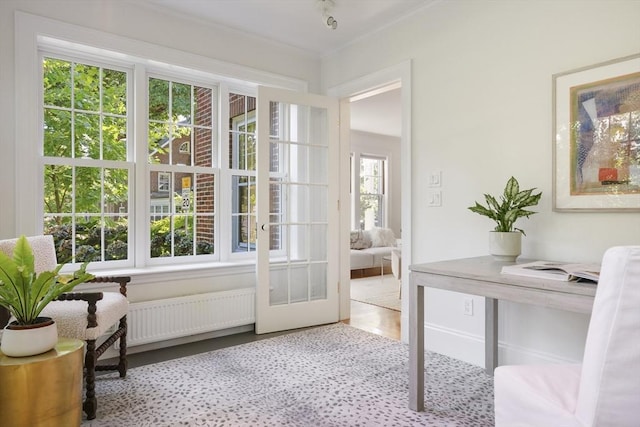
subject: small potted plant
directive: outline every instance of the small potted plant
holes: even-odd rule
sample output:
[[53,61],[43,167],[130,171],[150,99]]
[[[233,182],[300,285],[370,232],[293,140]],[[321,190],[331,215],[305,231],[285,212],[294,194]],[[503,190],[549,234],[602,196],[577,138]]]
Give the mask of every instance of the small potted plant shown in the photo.
[[5,355],[17,357],[38,354],[49,350],[54,347],[57,341],[57,328],[52,318],[38,317],[45,306],[62,294],[70,291],[79,284],[91,280],[94,276],[86,272],[86,263],[71,275],[60,275],[59,272],[63,264],[58,265],[53,271],[44,271],[37,273],[34,268],[35,263],[33,251],[25,235],[16,240],[12,258],[0,250],[0,306],[5,307],[15,319],[6,326],[2,335],[1,350]]
[[484,194],[487,207],[477,202],[467,209],[496,221],[496,226],[490,234],[489,244],[491,253],[498,261],[514,261],[521,252],[521,236],[526,235],[523,229],[515,227],[515,222],[522,217],[528,218],[536,212],[524,208],[537,205],[543,193],[534,193],[535,188],[520,190],[518,181],[512,176],[507,182],[499,201],[495,196]]

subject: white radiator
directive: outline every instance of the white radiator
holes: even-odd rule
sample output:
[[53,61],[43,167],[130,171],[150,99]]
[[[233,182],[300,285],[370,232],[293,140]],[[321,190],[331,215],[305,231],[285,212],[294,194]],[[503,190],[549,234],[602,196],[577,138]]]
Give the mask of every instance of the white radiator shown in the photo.
[[130,303],[127,319],[128,323],[127,345],[133,346],[182,337],[251,324],[255,322],[255,288],[244,289],[193,295],[153,301]]

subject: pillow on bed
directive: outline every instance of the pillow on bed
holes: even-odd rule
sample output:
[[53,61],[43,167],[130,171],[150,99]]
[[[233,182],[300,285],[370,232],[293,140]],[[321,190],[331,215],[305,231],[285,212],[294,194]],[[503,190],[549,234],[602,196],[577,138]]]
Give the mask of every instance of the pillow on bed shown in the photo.
[[350,248],[358,250],[361,249],[365,249],[371,247],[371,242],[364,233],[360,230],[354,230],[356,231],[351,231],[350,236]]
[[383,228],[375,227],[370,230],[370,232],[372,247],[394,247],[396,242],[395,236],[392,230],[388,228]]

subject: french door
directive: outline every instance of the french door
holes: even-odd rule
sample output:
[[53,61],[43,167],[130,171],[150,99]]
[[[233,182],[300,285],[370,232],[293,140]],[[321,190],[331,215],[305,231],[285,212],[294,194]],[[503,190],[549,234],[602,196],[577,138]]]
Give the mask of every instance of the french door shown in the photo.
[[338,276],[339,248],[338,243],[339,221],[339,181],[338,100],[324,96],[260,87],[258,91],[257,124],[257,155],[258,159],[257,186],[257,261],[256,330],[258,334],[335,322],[339,320]]

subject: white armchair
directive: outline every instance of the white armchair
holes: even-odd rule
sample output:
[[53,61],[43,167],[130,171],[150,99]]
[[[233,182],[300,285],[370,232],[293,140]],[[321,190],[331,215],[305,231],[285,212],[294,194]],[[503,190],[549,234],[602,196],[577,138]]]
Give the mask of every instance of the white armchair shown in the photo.
[[640,246],[612,247],[605,253],[588,331],[582,364],[572,365],[534,365],[500,366],[495,371],[494,383],[495,391],[495,427],[537,426],[569,427],[606,426],[625,427],[638,426],[640,422]]

